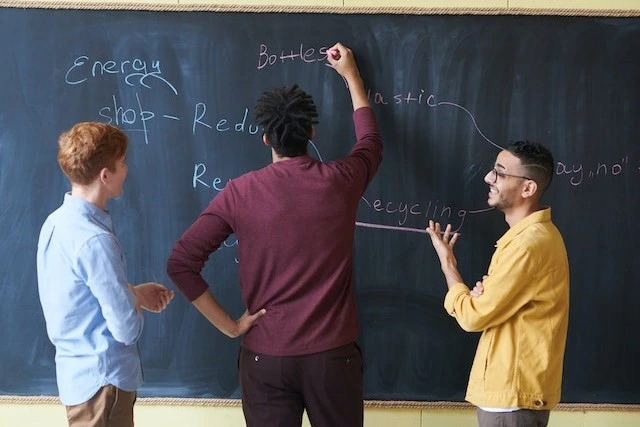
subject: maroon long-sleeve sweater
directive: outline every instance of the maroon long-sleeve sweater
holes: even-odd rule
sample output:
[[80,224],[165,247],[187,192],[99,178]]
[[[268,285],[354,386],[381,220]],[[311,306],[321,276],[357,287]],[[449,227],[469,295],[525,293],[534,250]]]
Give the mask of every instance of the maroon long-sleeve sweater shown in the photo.
[[353,115],[357,141],[349,155],[336,161],[324,163],[304,155],[270,164],[264,168],[243,175],[229,182],[176,243],[168,260],[167,269],[169,276],[189,300],[193,300],[209,289],[200,273],[207,258],[234,232],[238,241],[239,283],[243,300],[251,313],[265,307],[266,313],[244,337],[243,345],[253,351],[275,356],[304,355],[335,348],[355,340],[359,330],[352,280],[353,247],[356,212],[360,198],[379,167],[382,157],[382,145],[372,108],[367,107],[356,110]]

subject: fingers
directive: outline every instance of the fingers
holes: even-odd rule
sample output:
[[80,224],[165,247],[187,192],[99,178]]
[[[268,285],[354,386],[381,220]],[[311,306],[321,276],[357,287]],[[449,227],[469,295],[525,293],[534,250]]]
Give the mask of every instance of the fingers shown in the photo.
[[251,322],[251,324],[255,323],[257,320],[265,314],[266,314],[266,309],[262,309],[251,315],[248,315],[248,317]]
[[175,292],[168,289],[164,286],[157,283],[150,282],[144,284],[140,289],[141,307],[148,311],[155,313],[159,313],[166,309],[166,308],[174,297],[175,296]]
[[259,310],[253,314],[250,314],[248,308],[236,322],[238,326],[238,336],[244,334],[254,326],[258,319],[266,314],[266,309],[262,308],[264,309]]
[[175,293],[174,292],[167,289],[165,289],[161,292],[160,297],[160,311],[163,311],[167,307],[174,297]]
[[173,291],[168,290],[164,286],[160,285],[155,289],[156,291],[154,296],[155,300],[154,308],[159,312],[164,310],[168,305],[173,298]]
[[449,224],[446,225],[445,230],[443,233],[443,240],[445,241],[449,241],[451,237],[451,225]]
[[337,44],[333,46],[327,50],[327,59],[332,59],[337,61],[339,60],[341,56],[340,47],[340,43],[337,43]]
[[336,43],[327,50],[327,60],[331,66],[342,76],[347,80],[351,77],[355,77],[359,76],[359,72],[355,62],[352,50],[340,43]]
[[440,241],[450,246],[454,246],[458,239],[460,234],[452,231],[452,226],[448,223],[444,231],[441,231],[441,227],[440,223],[429,220],[429,224],[426,230],[427,233],[431,238],[433,242]]
[[454,233],[450,240],[449,239],[449,244],[452,246],[454,246],[457,241],[459,237],[459,233]]
[[[484,287],[482,281],[477,281],[474,287],[470,292],[471,297],[477,297],[481,296],[484,292]],[[483,280],[488,276],[485,276],[487,275],[483,276]]]
[[441,238],[440,224],[438,223],[434,223],[434,221],[430,220],[429,221],[428,226],[425,231],[429,234],[433,241],[435,239],[440,240]]
[[149,305],[151,306],[142,305],[141,308],[147,311],[154,313],[159,313],[163,310],[157,305]]
[[327,51],[327,58],[330,62],[334,61],[338,61],[347,54],[352,54],[351,50],[338,41],[337,43],[330,47]]
[[442,240],[446,243],[447,243],[451,246],[454,246],[459,237],[459,233],[455,232],[452,231],[452,227],[451,224],[447,224],[447,225],[443,234]]

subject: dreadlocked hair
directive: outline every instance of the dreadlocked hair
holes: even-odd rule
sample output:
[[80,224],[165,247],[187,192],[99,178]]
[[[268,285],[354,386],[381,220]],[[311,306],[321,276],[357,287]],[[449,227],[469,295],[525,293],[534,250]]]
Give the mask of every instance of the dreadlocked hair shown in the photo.
[[278,155],[282,157],[293,157],[306,154],[307,150],[307,144],[311,135],[312,126],[319,122],[315,119],[318,115],[316,107],[311,96],[295,85],[288,87],[279,87],[263,93],[258,100],[254,110],[257,124],[263,127],[269,143]]

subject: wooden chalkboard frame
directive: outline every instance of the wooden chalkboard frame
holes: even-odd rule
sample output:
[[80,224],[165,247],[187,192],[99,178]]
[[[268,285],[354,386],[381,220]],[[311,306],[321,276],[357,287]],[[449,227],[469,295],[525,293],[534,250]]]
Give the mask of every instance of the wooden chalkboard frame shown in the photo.
[[[476,408],[467,402],[431,401],[401,401],[367,400],[363,403],[365,408],[395,409],[433,410],[470,410]],[[179,407],[241,407],[241,399],[190,398],[160,398],[144,397],[137,399],[136,405],[148,406]],[[599,404],[577,403],[560,403],[553,411],[574,412],[640,412],[640,405],[634,404]],[[57,396],[0,396],[0,405],[36,405],[59,404],[60,402]]]
[[443,7],[424,8],[419,7],[347,7],[309,6],[285,5],[231,5],[209,4],[177,4],[126,2],[103,2],[35,1],[10,1],[0,0],[0,7],[9,8],[75,9],[100,10],[164,11],[171,12],[195,12],[199,11],[214,12],[290,13],[323,14],[327,13],[340,14],[387,14],[410,15],[505,15],[562,16],[624,17],[635,17],[640,16],[640,10],[628,9],[593,9],[545,8],[539,9],[529,8],[495,7],[491,8]]
[[[640,16],[640,10],[624,9],[559,9],[508,8],[468,8],[374,7],[351,7],[252,5],[179,4],[122,2],[110,2],[20,1],[0,1],[0,8],[116,10],[171,12],[223,12],[227,13],[242,12],[262,13],[355,14],[452,15],[513,15],[546,16],[607,17],[628,18]],[[242,402],[238,399],[201,398],[161,398],[144,397],[138,399],[137,404],[145,406],[199,406],[222,407],[239,407]],[[366,400],[364,407],[369,408],[430,409],[467,410],[474,406],[466,402],[441,402]],[[614,404],[560,403],[555,409],[559,411],[618,411],[633,412],[640,411],[640,404]],[[56,404],[60,401],[57,396],[17,396],[5,395],[0,397],[0,404]]]

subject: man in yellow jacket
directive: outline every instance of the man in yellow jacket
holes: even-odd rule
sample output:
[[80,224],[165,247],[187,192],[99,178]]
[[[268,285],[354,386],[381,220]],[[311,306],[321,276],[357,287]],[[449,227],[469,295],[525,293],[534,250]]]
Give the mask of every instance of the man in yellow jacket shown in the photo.
[[487,274],[471,289],[464,284],[458,270],[453,248],[458,237],[449,224],[443,232],[439,224],[430,221],[427,230],[439,258],[448,288],[444,303],[445,308],[466,332],[482,332],[471,371],[465,399],[477,406],[479,427],[500,426],[547,426],[550,411],[560,402],[563,361],[568,323],[569,291],[569,270],[566,249],[561,235],[551,220],[551,209],[539,203],[553,176],[554,164],[550,151],[539,144],[521,140],[509,145],[498,155],[494,166],[483,179],[489,185],[488,204],[504,213],[509,229],[497,242]]

